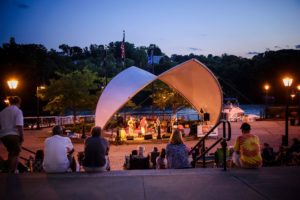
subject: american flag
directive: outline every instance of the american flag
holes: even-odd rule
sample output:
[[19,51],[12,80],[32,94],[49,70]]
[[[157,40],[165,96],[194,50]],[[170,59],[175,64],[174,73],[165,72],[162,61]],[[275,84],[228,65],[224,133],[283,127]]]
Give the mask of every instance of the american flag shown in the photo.
[[125,30],[123,30],[123,40],[121,44],[121,48],[120,46],[121,50],[121,57],[124,61],[125,57]]

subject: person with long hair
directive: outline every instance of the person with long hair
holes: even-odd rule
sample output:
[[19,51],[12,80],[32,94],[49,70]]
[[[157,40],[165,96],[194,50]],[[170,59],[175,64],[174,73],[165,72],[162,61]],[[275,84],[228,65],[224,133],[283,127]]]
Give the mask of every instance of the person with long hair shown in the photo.
[[166,169],[167,165],[166,156],[166,151],[163,147],[161,151],[162,152],[160,152],[158,157],[156,159],[156,169]]
[[109,153],[109,144],[107,140],[103,137],[101,135],[101,127],[96,126],[92,128],[91,133],[92,136],[86,139],[85,144],[84,151],[83,168],[84,168],[86,172],[100,172],[107,171],[109,168],[108,151]]
[[181,133],[177,128],[172,134],[170,138],[170,142],[169,143],[166,147],[167,167],[170,168],[176,169],[185,168],[189,168],[190,166],[188,159],[188,154],[189,150],[188,147],[184,144]]

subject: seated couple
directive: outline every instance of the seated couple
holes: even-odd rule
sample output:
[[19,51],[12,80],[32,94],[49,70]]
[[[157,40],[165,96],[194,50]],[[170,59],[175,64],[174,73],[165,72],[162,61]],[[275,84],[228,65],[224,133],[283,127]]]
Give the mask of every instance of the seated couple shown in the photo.
[[[43,167],[46,173],[61,173],[71,171],[76,171],[76,162],[72,154],[74,152],[74,148],[70,138],[61,136],[62,134],[62,128],[59,126],[54,126],[52,130],[53,135],[45,140],[44,156]],[[86,139],[85,144],[85,152],[83,162],[84,169],[88,172],[96,172],[105,171],[108,167],[108,156],[109,146],[108,141],[101,136],[101,127],[94,127],[91,132],[92,132],[92,136]]]
[[132,150],[132,152],[129,156],[125,156],[125,160],[124,167],[126,169],[148,169],[150,168],[149,161],[149,154],[148,156],[144,156],[145,148],[144,146],[140,145],[137,150]]
[[157,146],[156,148],[155,146],[153,150],[150,154],[150,156],[153,170],[154,169],[166,169],[167,167],[166,153],[166,149],[164,148],[163,147],[159,153]]

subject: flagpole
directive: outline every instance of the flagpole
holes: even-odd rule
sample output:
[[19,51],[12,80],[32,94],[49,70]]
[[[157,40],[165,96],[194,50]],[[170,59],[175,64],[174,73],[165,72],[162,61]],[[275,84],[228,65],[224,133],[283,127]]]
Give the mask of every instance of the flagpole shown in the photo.
[[125,30],[123,30],[123,38],[121,46],[121,59],[122,57],[123,70],[125,67]]

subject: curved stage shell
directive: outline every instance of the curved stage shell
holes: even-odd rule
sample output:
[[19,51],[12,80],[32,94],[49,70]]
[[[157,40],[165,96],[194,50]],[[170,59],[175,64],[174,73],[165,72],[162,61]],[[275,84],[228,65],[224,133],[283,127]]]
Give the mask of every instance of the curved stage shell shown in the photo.
[[162,81],[182,95],[192,106],[199,114],[201,109],[210,114],[210,124],[214,125],[217,123],[220,117],[222,109],[223,95],[221,87],[217,79],[211,71],[202,63],[195,59],[191,59],[172,68],[158,76],[156,76],[144,70],[133,66],[126,69],[113,78],[105,88],[98,101],[96,111],[95,122],[96,126],[105,127],[110,118],[141,90],[154,81],[158,79]]

